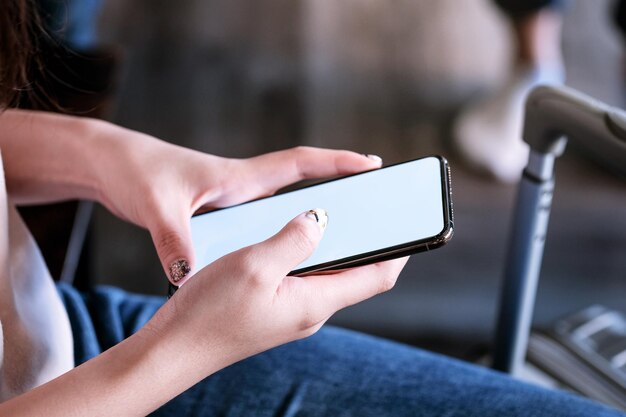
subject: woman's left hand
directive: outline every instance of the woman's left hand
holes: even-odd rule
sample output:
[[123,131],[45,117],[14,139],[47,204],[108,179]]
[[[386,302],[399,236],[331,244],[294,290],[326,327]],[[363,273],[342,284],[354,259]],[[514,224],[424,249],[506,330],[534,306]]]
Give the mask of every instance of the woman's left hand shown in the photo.
[[349,152],[300,147],[245,159],[228,159],[210,155],[173,145],[150,136],[100,120],[18,109],[7,109],[0,114],[0,145],[3,153],[8,192],[15,204],[38,204],[77,198],[98,200],[119,217],[149,230],[164,268],[170,280],[177,285],[181,285],[193,267],[193,255],[189,219],[198,210],[228,206],[271,194],[285,186],[303,179],[349,174],[381,167],[380,158]]
[[176,285],[181,285],[193,270],[194,258],[191,239],[190,218],[196,211],[228,206],[273,194],[280,188],[304,179],[329,177],[354,173],[379,168],[381,164],[380,158],[351,152],[304,147],[298,147],[246,159],[231,159],[218,157],[173,145],[136,132],[126,131],[128,138],[120,143],[115,140],[114,145],[123,148],[104,153],[115,157],[102,165],[100,200],[107,208],[120,217],[149,230],[163,267],[171,282]]

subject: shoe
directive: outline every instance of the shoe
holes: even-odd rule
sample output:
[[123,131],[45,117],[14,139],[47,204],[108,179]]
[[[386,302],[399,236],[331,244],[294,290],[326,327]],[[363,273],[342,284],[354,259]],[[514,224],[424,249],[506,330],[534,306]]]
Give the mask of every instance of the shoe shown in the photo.
[[535,69],[518,68],[502,86],[494,92],[463,111],[453,126],[453,143],[461,158],[472,168],[485,173],[504,183],[513,183],[519,180],[528,158],[528,146],[522,140],[523,111],[526,97],[531,89],[540,84],[562,84],[565,72],[561,69],[540,71]]

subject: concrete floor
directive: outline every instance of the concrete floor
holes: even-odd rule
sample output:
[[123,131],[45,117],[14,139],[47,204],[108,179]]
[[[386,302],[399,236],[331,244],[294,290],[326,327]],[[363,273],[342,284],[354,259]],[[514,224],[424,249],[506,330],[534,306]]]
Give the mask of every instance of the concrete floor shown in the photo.
[[[300,144],[350,148],[381,155],[389,163],[433,153],[444,154],[452,163],[457,233],[451,243],[440,250],[414,256],[393,291],[338,314],[331,322],[460,355],[489,340],[495,313],[515,187],[498,184],[467,170],[448,145],[450,124],[462,105],[485,89],[494,86],[506,73],[511,41],[504,19],[483,0],[399,1],[384,7],[373,1],[300,0],[262,0],[249,7],[241,1],[188,1],[182,6],[148,1],[126,2],[111,0],[102,25],[106,40],[124,45],[127,52],[117,110],[112,118],[120,123],[190,147],[223,155],[241,157]],[[561,315],[595,302],[626,310],[626,217],[626,183],[603,172],[573,151],[557,164],[557,188],[536,313],[538,324],[544,324]],[[608,23],[606,11],[611,1],[576,2],[565,17],[564,48],[569,84],[612,104],[623,105],[624,93],[621,71],[622,46]],[[146,232],[124,225],[99,209],[94,223],[93,272],[100,282],[118,285],[136,291],[164,293],[166,283]]]

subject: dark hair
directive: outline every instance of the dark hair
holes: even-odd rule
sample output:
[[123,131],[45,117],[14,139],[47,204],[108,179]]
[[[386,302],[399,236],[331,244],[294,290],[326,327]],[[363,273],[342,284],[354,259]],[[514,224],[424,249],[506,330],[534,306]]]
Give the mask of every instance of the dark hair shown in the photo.
[[[34,84],[35,74],[43,72],[43,66],[39,57],[40,43],[46,34],[39,16],[37,12],[37,8],[33,0],[0,0],[0,108],[12,107],[18,105],[21,97],[29,97],[37,90]],[[32,97],[33,102],[38,100]]]

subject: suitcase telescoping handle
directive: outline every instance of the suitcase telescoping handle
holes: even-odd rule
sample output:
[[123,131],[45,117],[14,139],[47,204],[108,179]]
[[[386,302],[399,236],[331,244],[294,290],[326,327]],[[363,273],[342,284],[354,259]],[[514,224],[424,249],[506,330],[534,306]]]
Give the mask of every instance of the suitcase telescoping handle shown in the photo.
[[526,354],[545,239],[551,206],[554,183],[554,160],[562,154],[568,141],[574,144],[613,171],[626,177],[626,112],[609,106],[570,88],[541,86],[534,89],[527,98],[523,137],[530,147],[529,159],[520,182],[507,255],[496,330],[494,349],[493,368],[519,376]]

